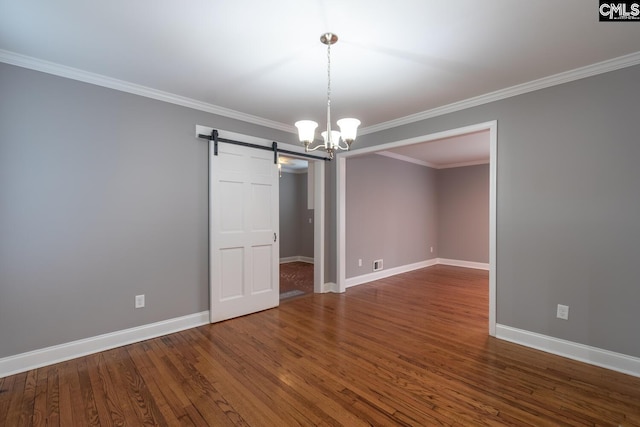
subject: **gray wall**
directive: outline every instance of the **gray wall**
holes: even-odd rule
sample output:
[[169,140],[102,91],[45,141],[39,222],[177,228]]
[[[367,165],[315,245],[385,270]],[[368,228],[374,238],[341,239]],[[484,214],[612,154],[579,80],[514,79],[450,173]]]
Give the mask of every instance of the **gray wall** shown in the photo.
[[314,209],[308,209],[308,173],[303,173],[301,174],[295,174],[298,188],[298,221],[298,235],[299,255],[305,257],[310,258],[314,258],[314,226],[313,222],[314,214]]
[[296,230],[298,226],[297,192],[295,175],[288,173],[282,173],[279,183],[279,225],[280,233],[279,244],[280,258],[284,258],[298,255],[298,240],[296,234]]
[[[498,120],[497,179],[497,320],[500,324],[634,356],[640,357],[640,341],[638,337],[640,289],[640,253],[637,246],[640,241],[640,198],[638,194],[640,151],[637,126],[640,94],[640,66],[634,66],[387,130],[359,137],[354,149],[396,141],[492,120]],[[570,317],[568,322],[555,318],[557,303],[570,305]]]
[[[121,92],[0,63],[0,358],[71,341],[208,310],[208,184],[207,143],[194,137],[195,125],[199,124],[295,144],[295,135],[281,132]],[[146,308],[134,310],[134,297],[138,294],[146,294]]]
[[[294,135],[124,93],[6,65],[0,64],[0,329],[0,357],[205,310],[207,305],[207,145],[193,138],[195,123],[294,144]],[[637,338],[639,284],[640,199],[638,193],[640,150],[637,133],[640,66],[635,66],[391,129],[358,137],[353,150],[498,119],[497,260],[497,320],[501,324],[639,357],[640,342]],[[336,162],[326,164],[326,281],[335,281],[336,229],[335,195]],[[557,303],[571,306],[569,322],[554,317]],[[133,311],[133,295],[146,293],[147,309]]]
[[489,164],[437,170],[436,180],[437,184],[438,234],[438,258],[485,263],[489,263]]
[[307,173],[291,173],[283,172],[280,181],[280,219],[279,223],[280,227],[280,257],[283,258],[299,256],[313,258],[314,254],[314,228],[313,223],[309,223],[309,218],[313,218],[313,210],[308,210],[307,197]]
[[[373,154],[365,156],[348,158],[346,164],[346,277],[352,277],[371,273],[374,260],[383,259],[385,269],[411,264],[437,257],[436,253],[430,253],[430,246],[437,247],[436,171],[430,168],[378,155]],[[362,267],[358,267],[358,259],[362,259],[363,263]]]
[[[438,257],[464,261],[489,263],[489,164],[438,170],[378,155],[377,154],[348,158],[346,168],[346,195],[348,202],[346,208],[346,272],[348,278],[371,273],[373,260],[383,258],[385,269],[402,266]],[[363,266],[358,268],[358,258],[363,260]]]

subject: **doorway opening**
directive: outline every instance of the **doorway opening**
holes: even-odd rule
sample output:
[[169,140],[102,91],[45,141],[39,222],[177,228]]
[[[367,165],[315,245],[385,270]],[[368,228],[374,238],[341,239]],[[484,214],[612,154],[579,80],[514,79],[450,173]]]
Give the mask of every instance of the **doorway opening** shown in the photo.
[[337,292],[345,292],[348,283],[347,279],[346,228],[346,164],[348,158],[423,143],[484,131],[488,131],[489,135],[489,301],[488,305],[489,335],[495,336],[496,332],[496,202],[497,176],[497,120],[421,136],[413,138],[392,142],[362,149],[352,152],[345,153],[337,159],[337,253]]
[[[215,229],[212,214],[219,206],[228,206],[229,198],[238,198],[235,191],[229,191],[216,194],[212,193],[215,187],[212,173],[216,168],[212,163],[212,158],[217,157],[214,141],[209,140],[209,157],[210,161],[209,174],[209,250],[210,254],[209,283],[210,304],[209,309],[212,322],[219,320],[217,316],[219,309],[214,303],[214,296],[221,296],[220,283],[231,283],[240,282],[240,278],[247,276],[246,274],[224,274],[219,265],[228,266],[227,262],[220,262],[218,266],[213,262],[215,253],[215,244],[221,240],[219,236],[215,236]],[[328,290],[324,283],[325,270],[325,162],[323,157],[316,157],[317,161],[313,162],[313,172],[309,172],[309,176],[313,176],[313,199],[314,203],[313,220],[313,293],[327,292]],[[219,140],[226,139],[236,141],[241,145],[260,146],[265,147],[269,151],[273,144],[272,140],[217,129]],[[226,301],[236,301],[239,315],[249,314],[266,308],[250,305],[234,295],[224,294],[222,299]],[[279,246],[278,237],[279,231],[278,220],[270,235],[277,248],[272,254],[278,254],[261,263],[265,265],[275,262],[274,271],[279,269]],[[286,151],[289,155],[305,157],[304,147],[282,143],[278,143],[279,150]],[[196,125],[196,137],[203,135],[211,135],[214,129],[207,126]],[[279,282],[278,273],[270,289],[277,291],[275,306],[278,306]],[[262,199],[275,200],[276,211],[275,215],[278,216],[278,190],[273,198],[265,195]],[[227,223],[235,224],[237,219],[235,215],[230,214],[225,217]],[[265,163],[262,172],[273,171],[273,154],[268,168]],[[255,293],[252,286],[235,286],[246,293],[248,289]],[[259,211],[249,209],[245,211],[254,214],[256,218],[262,218]],[[235,252],[231,250],[226,252],[242,254],[242,250],[236,248]],[[220,280],[214,280],[215,275],[224,277]],[[232,165],[236,162],[232,161],[224,164]],[[236,263],[240,265],[240,254]],[[256,293],[262,293],[259,288]]]
[[314,194],[313,181],[314,164],[312,160],[298,158],[294,156],[284,156],[280,155],[279,160],[280,190],[279,194],[280,258],[280,301],[314,293]]

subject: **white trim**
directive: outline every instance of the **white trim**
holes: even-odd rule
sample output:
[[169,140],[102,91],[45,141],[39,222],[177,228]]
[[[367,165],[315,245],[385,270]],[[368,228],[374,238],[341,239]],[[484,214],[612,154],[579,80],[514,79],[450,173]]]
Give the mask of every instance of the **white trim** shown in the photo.
[[209,323],[209,311],[202,312],[149,324],[66,343],[24,353],[0,359],[0,378],[76,358],[130,344],[139,342],[207,324]]
[[496,337],[500,339],[582,362],[638,377],[640,377],[640,358],[635,357],[552,337],[507,326],[498,324],[496,326],[497,332]]
[[286,257],[280,258],[280,264],[290,263],[293,262],[302,262],[312,264],[314,264],[314,258],[302,256],[292,256],[290,257]]
[[562,84],[597,75],[640,64],[640,51],[626,55],[557,74],[471,98],[396,119],[362,128],[357,132],[361,135],[369,134],[447,114],[477,106]]
[[380,152],[392,149],[421,143],[425,143],[438,140],[489,130],[491,132],[493,126],[497,127],[497,120],[485,122],[448,130],[414,137],[368,147],[353,149],[352,151],[342,152],[336,160],[343,160],[350,157]]
[[388,151],[382,151],[380,152],[376,152],[375,154],[387,157],[406,162],[415,164],[432,168],[437,169],[439,168],[435,164],[421,160],[406,156]]
[[427,260],[407,265],[401,266],[379,271],[358,276],[346,279],[345,284],[347,288],[367,283],[389,277],[423,268],[429,267],[438,264],[437,259],[433,259]]
[[[0,62],[59,76],[174,104],[230,118],[295,134],[297,131],[294,126],[259,117],[200,101],[106,76],[0,49]],[[538,90],[596,75],[640,64],[640,51],[630,54],[514,86],[396,119],[362,128],[357,133],[364,135],[420,121]]]
[[322,293],[340,293],[339,289],[337,284],[332,282],[328,282],[323,284],[322,289]]
[[437,264],[452,266],[462,267],[467,268],[484,270],[488,271],[490,266],[489,263],[485,263],[475,262],[460,260],[437,258]]
[[336,215],[337,219],[336,230],[336,254],[337,292],[341,293],[346,291],[346,164],[347,152],[336,158]]
[[312,169],[314,174],[313,184],[314,212],[314,293],[320,293],[324,292],[325,269],[325,161],[316,160],[311,163],[313,165]]
[[461,167],[465,167],[478,165],[489,164],[491,160],[487,159],[484,159],[486,160],[480,160],[464,162],[448,164],[437,167],[436,169],[445,169]]
[[439,170],[460,167],[472,166],[485,164],[489,164],[489,159],[471,161],[447,164],[439,165],[425,161],[406,156],[392,152],[388,151],[383,151],[377,152],[375,154],[411,163],[435,169]]
[[483,270],[489,270],[489,264],[468,261],[448,259],[438,258],[433,258],[425,261],[392,268],[385,270],[352,277],[345,280],[345,286],[347,288],[363,284],[419,269],[437,265],[444,265]]
[[497,121],[493,121],[489,126],[490,150],[490,161],[489,165],[490,171],[489,202],[489,267],[489,336],[496,336],[497,310],[497,219],[497,170],[498,166],[497,149]]
[[497,292],[496,272],[497,252],[497,212],[497,120],[491,121],[393,142],[342,153],[337,159],[336,190],[336,216],[337,220],[336,231],[337,252],[336,256],[337,274],[337,283],[339,292],[344,292],[346,288],[346,173],[346,159],[352,157],[418,143],[425,142],[472,133],[480,131],[489,130],[490,149],[490,174],[489,207],[490,211],[489,220],[489,295],[489,335],[494,336],[496,332]]
[[291,133],[297,132],[294,126],[255,116],[219,106],[133,83],[59,64],[23,55],[0,49],[0,61],[9,64],[62,77],[141,96],[222,116]]

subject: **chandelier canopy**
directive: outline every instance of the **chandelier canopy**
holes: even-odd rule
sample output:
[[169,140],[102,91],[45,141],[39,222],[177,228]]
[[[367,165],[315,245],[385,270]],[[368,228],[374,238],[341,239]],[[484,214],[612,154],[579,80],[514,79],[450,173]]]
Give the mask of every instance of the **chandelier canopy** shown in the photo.
[[309,120],[296,121],[295,125],[298,129],[299,137],[300,141],[304,144],[306,152],[314,151],[320,149],[324,150],[328,153],[330,158],[333,158],[336,150],[349,150],[354,140],[356,139],[357,129],[361,122],[357,119],[353,118],[346,118],[336,121],[341,131],[331,130],[331,45],[335,44],[338,40],[338,36],[332,33],[325,33],[320,37],[320,41],[327,46],[327,74],[328,78],[327,93],[327,126],[326,131],[320,133],[324,140],[324,144],[319,144],[313,147],[311,145],[315,139],[315,130],[318,125],[315,121]]

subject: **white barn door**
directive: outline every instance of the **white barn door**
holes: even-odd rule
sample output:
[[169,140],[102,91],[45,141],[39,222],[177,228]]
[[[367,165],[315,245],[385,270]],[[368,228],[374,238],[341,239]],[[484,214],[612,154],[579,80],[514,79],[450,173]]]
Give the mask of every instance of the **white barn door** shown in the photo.
[[219,143],[217,156],[210,150],[210,317],[212,323],[279,306],[279,178],[273,152],[225,143]]

